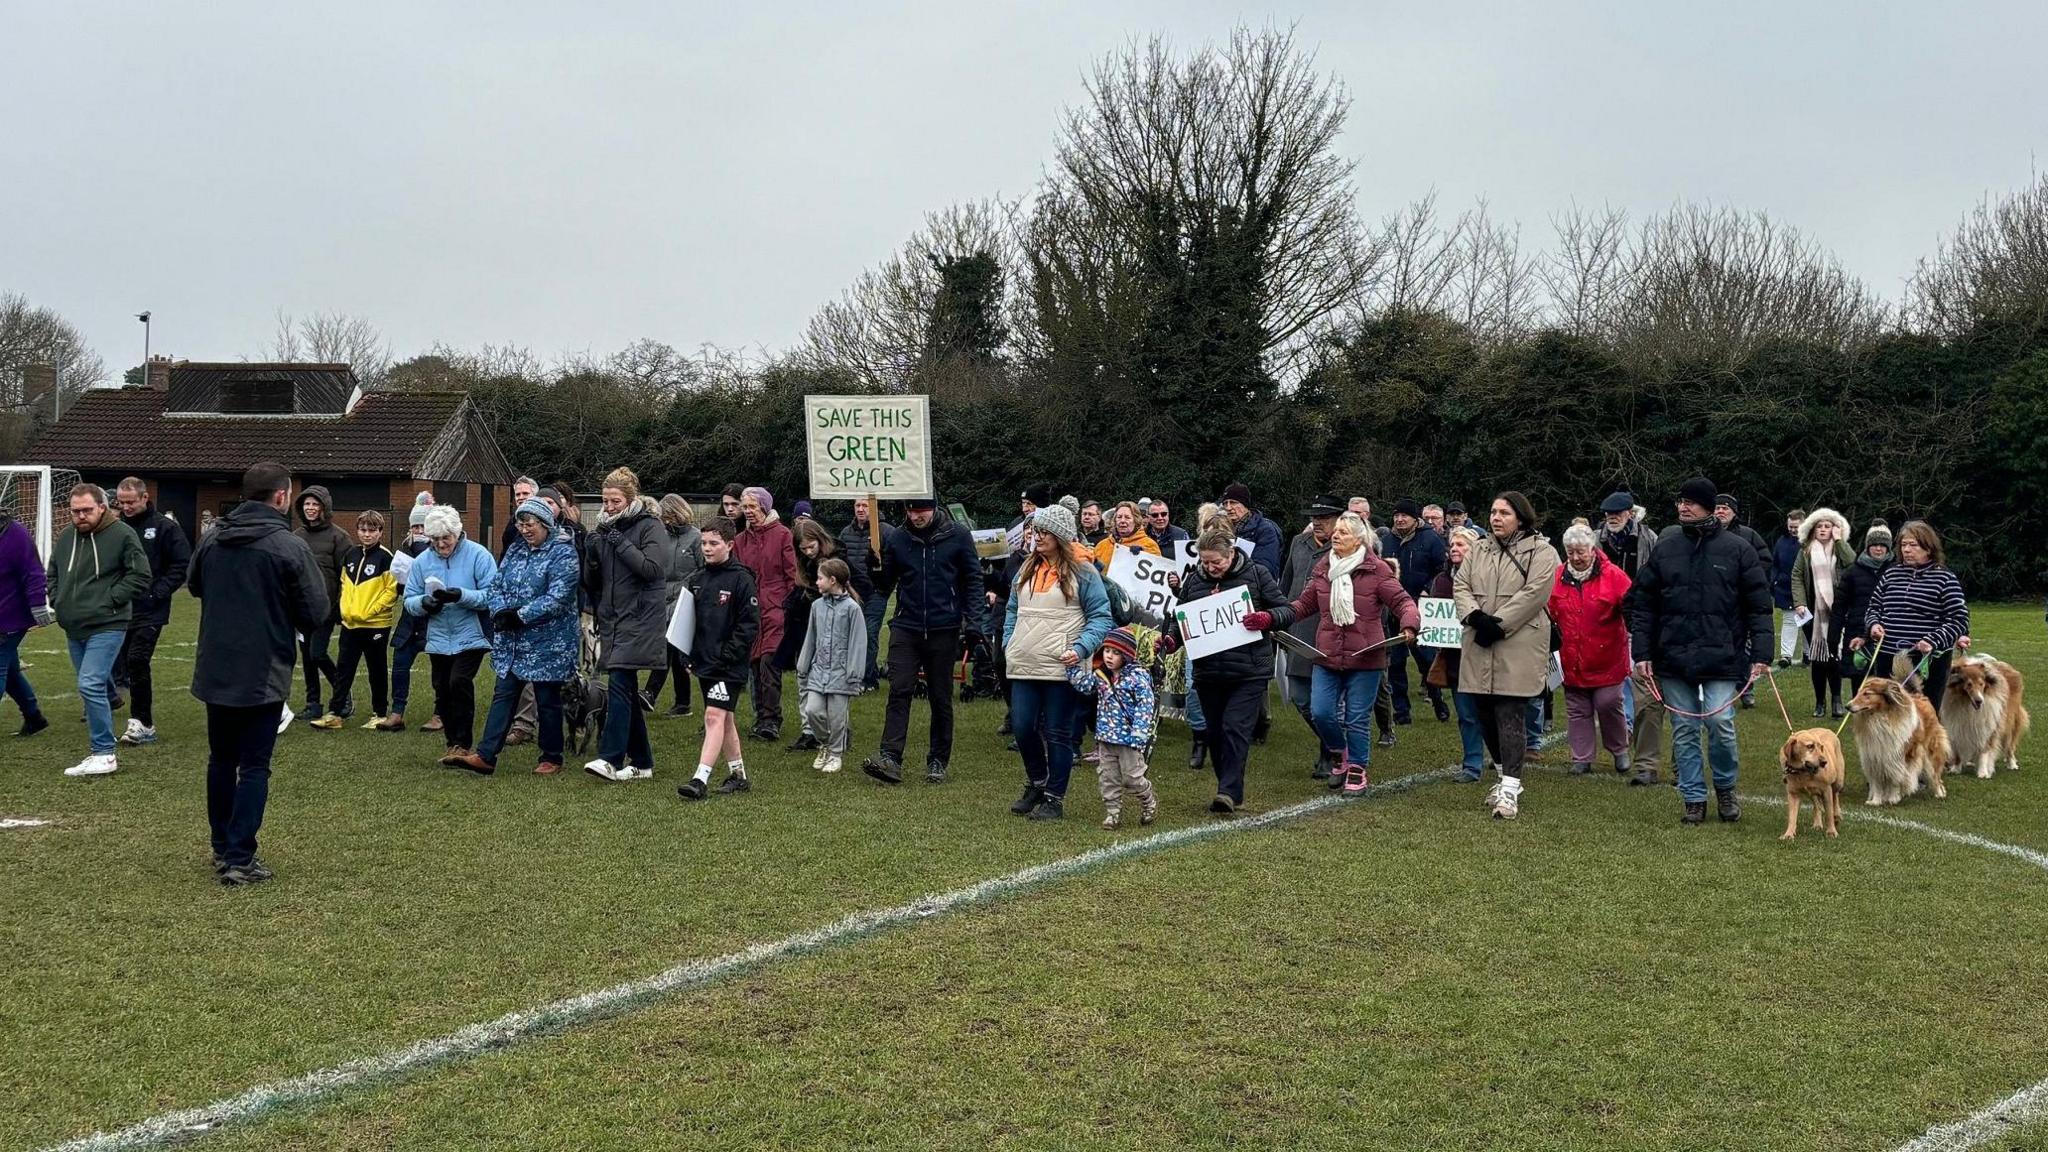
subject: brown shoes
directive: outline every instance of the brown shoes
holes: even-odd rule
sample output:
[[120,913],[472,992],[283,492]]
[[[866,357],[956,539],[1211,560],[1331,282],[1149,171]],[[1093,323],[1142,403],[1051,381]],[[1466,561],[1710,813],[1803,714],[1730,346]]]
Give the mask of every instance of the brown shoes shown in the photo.
[[551,776],[559,772],[561,767],[558,763],[542,759],[534,770],[534,775]]
[[452,751],[450,756],[443,758],[442,763],[447,766],[463,768],[479,775],[492,775],[495,770],[494,766],[473,751],[457,749]]
[[433,715],[428,722],[421,726],[421,730],[427,732],[438,732],[443,730],[443,724],[441,718],[437,715]]

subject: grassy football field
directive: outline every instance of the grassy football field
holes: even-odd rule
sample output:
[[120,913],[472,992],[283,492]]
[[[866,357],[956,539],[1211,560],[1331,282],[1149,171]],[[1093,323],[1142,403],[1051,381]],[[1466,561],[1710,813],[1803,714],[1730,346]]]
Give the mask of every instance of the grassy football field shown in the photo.
[[[1865,819],[1854,771],[1841,838],[1778,842],[1783,810],[1751,802],[1740,824],[1681,828],[1675,791],[1565,775],[1561,742],[1533,769],[1518,822],[1487,820],[1476,787],[1432,778],[1287,819],[1077,864],[1052,879],[832,940],[536,1034],[187,1135],[216,1149],[775,1148],[1892,1149],[2048,1076],[2048,872],[2039,861]],[[207,863],[203,712],[187,693],[196,611],[185,603],[157,658],[161,744],[123,751],[117,776],[74,781],[59,774],[87,751],[59,633],[34,632],[22,647],[54,727],[31,741],[0,737],[0,816],[49,823],[0,831],[0,1148],[44,1148],[355,1060],[374,1073],[385,1055],[473,1024],[1109,846],[1212,823],[1210,776],[1185,769],[1186,728],[1166,722],[1153,769],[1165,809],[1153,828],[1103,832],[1091,765],[1078,764],[1064,823],[1031,824],[1007,814],[1022,772],[998,735],[999,703],[962,706],[953,783],[882,788],[856,772],[814,775],[809,755],[750,747],[753,792],[686,806],[673,791],[695,761],[698,721],[655,718],[656,779],[613,785],[576,771],[537,779],[532,746],[507,751],[493,779],[437,767],[438,735],[294,729],[280,742],[262,853],[277,879],[249,890],[220,889]],[[1912,798],[1890,815],[2048,853],[2048,764],[2030,743],[2020,773],[1951,781],[1949,799]],[[1253,750],[1251,815],[1322,796],[1306,728],[1276,699],[1273,740]],[[1978,607],[1976,647],[2016,663],[2048,695],[2048,643],[2038,606]],[[1441,769],[1456,759],[1457,733],[1423,708],[1372,766],[1376,783]],[[1767,689],[1741,720],[1745,796],[1781,796],[1775,752],[1786,731]],[[856,754],[873,751],[883,700],[856,702]],[[1779,677],[1796,723],[1812,703],[1803,668]],[[1982,1147],[2048,1149],[2048,1128],[2034,1123]],[[414,724],[431,703],[423,661],[415,671]],[[921,764],[926,711],[918,704],[910,757]]]

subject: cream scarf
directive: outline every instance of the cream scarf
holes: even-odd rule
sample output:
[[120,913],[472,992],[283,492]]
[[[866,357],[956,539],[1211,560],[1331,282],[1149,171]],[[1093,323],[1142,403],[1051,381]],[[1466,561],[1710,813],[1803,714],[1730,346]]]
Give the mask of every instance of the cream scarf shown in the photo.
[[1370,550],[1362,544],[1347,557],[1341,557],[1333,550],[1329,556],[1330,604],[1330,617],[1332,622],[1340,627],[1348,627],[1357,621],[1352,575],[1368,556]]
[[1836,565],[1835,546],[1832,542],[1824,544],[1816,540],[1809,544],[1810,574],[1814,590],[1814,636],[1827,637],[1830,622]]

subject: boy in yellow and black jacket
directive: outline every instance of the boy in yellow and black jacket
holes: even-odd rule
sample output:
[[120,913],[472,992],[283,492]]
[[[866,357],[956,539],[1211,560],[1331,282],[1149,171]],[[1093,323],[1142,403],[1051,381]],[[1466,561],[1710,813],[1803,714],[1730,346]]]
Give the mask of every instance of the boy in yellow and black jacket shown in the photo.
[[349,711],[357,661],[367,661],[371,688],[372,708],[366,728],[375,728],[386,713],[388,688],[387,653],[390,637],[401,612],[401,587],[392,571],[393,553],[383,545],[385,518],[375,510],[359,513],[355,526],[358,545],[343,554],[340,569],[340,635],[335,687],[329,712],[311,723],[315,729],[338,730]]

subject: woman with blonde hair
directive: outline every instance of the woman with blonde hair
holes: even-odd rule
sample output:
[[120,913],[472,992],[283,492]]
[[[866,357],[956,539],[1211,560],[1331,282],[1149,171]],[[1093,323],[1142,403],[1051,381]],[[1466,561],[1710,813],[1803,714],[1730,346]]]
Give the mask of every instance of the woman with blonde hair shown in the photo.
[[1801,628],[1811,673],[1815,702],[1812,715],[1817,718],[1827,716],[1831,705],[1835,718],[1847,714],[1841,702],[1842,666],[1845,622],[1843,584],[1857,558],[1849,543],[1849,527],[1846,517],[1831,508],[1818,508],[1803,518],[1798,527],[1799,553],[1791,574],[1791,593],[1795,616],[1804,613],[1808,618]]
[[1061,505],[1040,508],[1033,514],[1034,548],[1018,569],[1006,610],[1003,640],[1014,732],[1027,777],[1023,792],[1010,811],[1039,821],[1062,819],[1064,795],[1070,779],[1076,743],[1071,727],[1082,700],[1068,681],[1068,670],[1090,660],[1114,625],[1108,596],[1094,567],[1077,559],[1072,548],[1079,529],[1073,514]]

